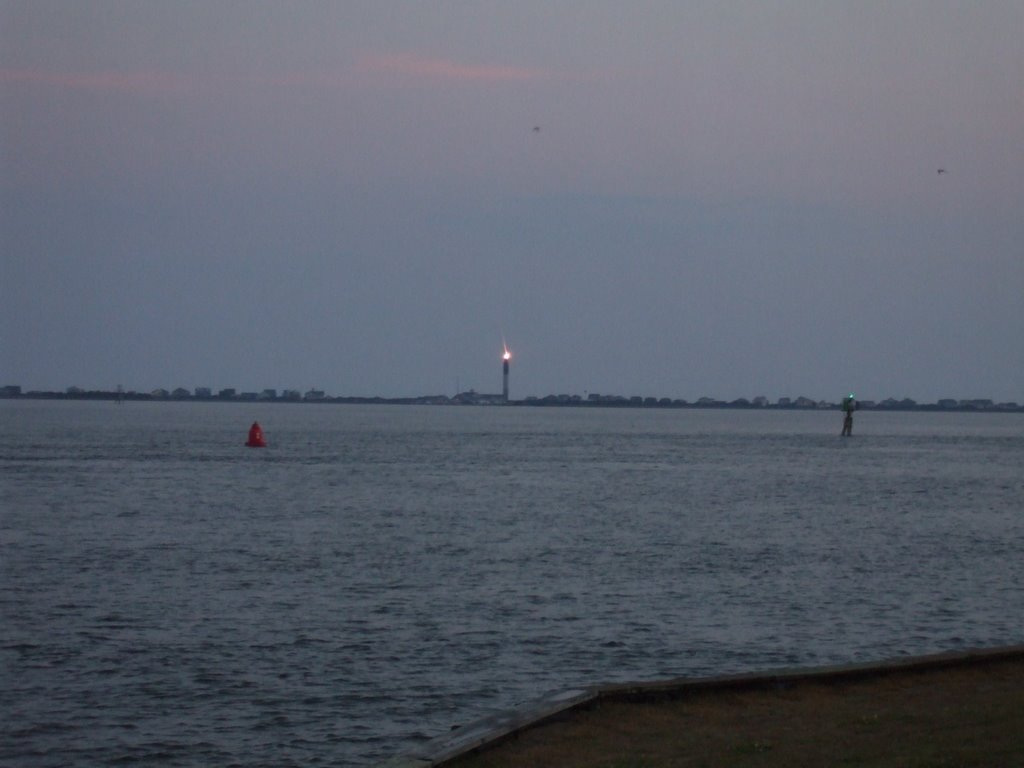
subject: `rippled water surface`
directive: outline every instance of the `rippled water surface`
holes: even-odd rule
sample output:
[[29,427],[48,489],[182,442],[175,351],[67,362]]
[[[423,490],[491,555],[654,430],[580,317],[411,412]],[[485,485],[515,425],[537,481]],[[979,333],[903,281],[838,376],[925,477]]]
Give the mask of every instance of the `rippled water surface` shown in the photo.
[[[0,764],[11,765],[371,765],[459,724],[581,684],[867,660],[950,649],[1024,642],[1024,418],[1017,414],[858,413],[853,438],[841,439],[838,413],[669,410],[0,401]],[[251,420],[260,420],[271,446],[260,451],[242,447]]]

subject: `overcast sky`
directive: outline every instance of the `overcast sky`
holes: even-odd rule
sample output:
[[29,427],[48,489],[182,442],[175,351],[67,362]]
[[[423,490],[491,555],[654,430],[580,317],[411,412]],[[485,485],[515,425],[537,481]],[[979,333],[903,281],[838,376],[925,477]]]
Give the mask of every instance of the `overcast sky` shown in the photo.
[[975,397],[1024,401],[1024,2],[1013,0],[583,2],[482,2],[110,0],[0,2],[0,383],[34,388],[320,388],[331,394],[401,396],[500,391],[502,340],[512,350],[511,396],[598,393],[682,398],[806,396],[836,401],[852,389],[861,399]]

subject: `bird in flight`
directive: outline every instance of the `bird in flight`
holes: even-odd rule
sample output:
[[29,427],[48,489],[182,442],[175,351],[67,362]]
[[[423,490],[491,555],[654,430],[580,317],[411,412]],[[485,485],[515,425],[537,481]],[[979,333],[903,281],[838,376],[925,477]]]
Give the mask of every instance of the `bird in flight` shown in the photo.
[[943,168],[939,168],[937,172],[940,176],[941,175],[946,173],[946,170]]
[[541,131],[540,126],[534,126],[533,128],[533,132],[538,133]]

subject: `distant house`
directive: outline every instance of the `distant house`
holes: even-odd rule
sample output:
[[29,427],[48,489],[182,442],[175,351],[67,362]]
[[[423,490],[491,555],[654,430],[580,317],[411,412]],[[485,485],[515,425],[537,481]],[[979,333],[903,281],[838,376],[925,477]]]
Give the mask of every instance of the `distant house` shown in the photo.
[[236,395],[236,390],[233,388],[227,388],[219,390],[217,397],[223,399],[233,399]]
[[171,392],[171,399],[186,399],[191,397],[191,393],[187,389],[179,387],[175,389]]
[[878,408],[882,409],[901,410],[911,410],[916,409],[917,405],[916,401],[910,398],[903,398],[901,401],[891,397],[882,401],[878,404]]
[[977,410],[985,410],[993,408],[994,404],[993,400],[989,399],[972,399],[968,400],[960,400],[960,407],[963,408]]
[[209,398],[212,396],[212,392],[211,388],[207,387],[196,387],[194,390],[194,396],[197,398]]
[[277,399],[277,393],[276,389],[264,389],[260,394],[258,399],[263,400],[273,400]]
[[167,399],[169,396],[169,392],[165,389],[159,388],[154,390],[150,394],[153,399]]
[[21,386],[15,385],[8,385],[0,389],[0,397],[17,397],[22,394],[22,390]]
[[455,395],[450,402],[454,404],[471,405],[503,405],[508,402],[502,394],[495,394],[477,393],[474,389],[469,390]]
[[718,399],[706,396],[702,396],[696,401],[695,405],[698,407],[722,407],[726,405],[726,402]]
[[307,401],[320,401],[325,399],[325,392],[321,390],[310,389],[304,394],[303,399]]

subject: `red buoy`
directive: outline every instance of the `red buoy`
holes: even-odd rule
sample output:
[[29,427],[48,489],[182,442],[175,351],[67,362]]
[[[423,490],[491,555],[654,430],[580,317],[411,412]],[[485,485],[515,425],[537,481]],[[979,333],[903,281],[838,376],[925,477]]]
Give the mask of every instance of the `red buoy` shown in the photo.
[[245,446],[252,447],[266,447],[266,443],[262,429],[258,422],[254,422],[250,428],[247,441]]

